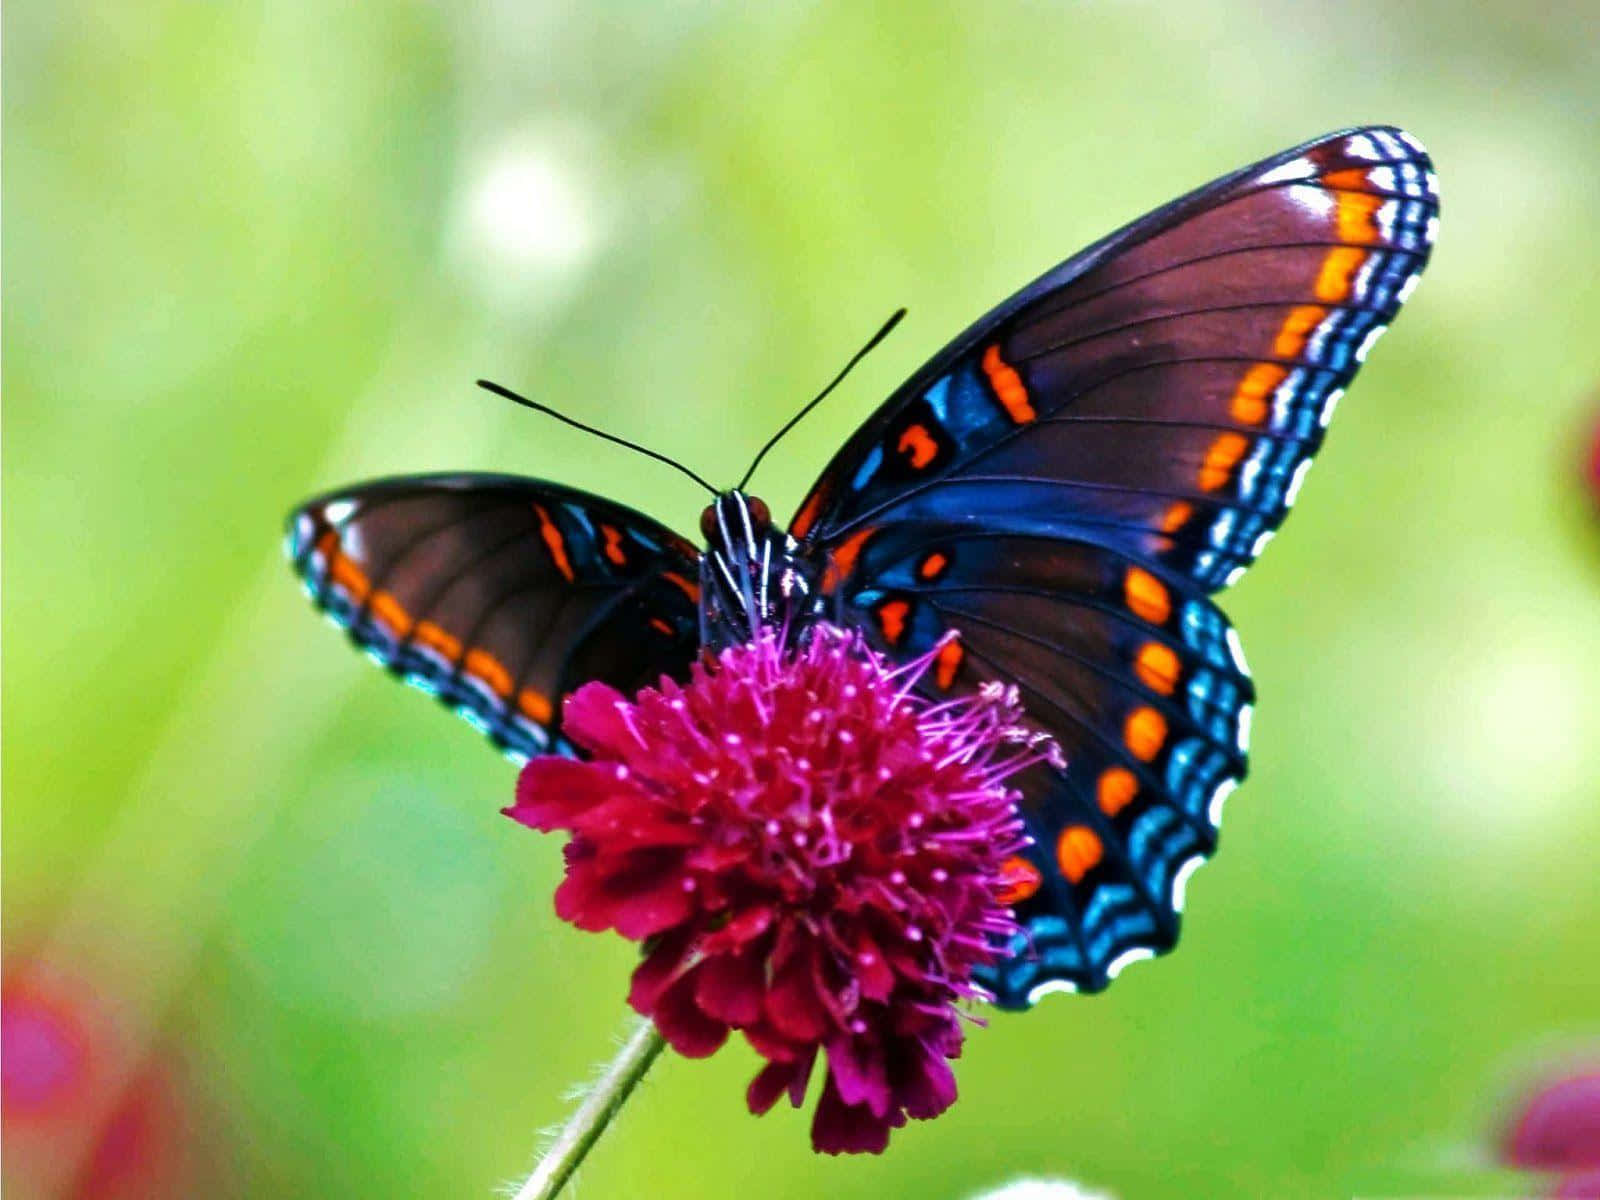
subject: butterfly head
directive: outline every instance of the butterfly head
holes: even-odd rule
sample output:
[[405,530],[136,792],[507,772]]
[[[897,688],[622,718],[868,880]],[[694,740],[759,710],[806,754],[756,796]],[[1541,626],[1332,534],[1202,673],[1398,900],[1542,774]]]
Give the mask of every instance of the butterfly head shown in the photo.
[[748,641],[764,626],[783,623],[799,612],[796,602],[811,596],[812,585],[795,556],[795,542],[774,525],[766,502],[735,489],[720,494],[701,514],[700,526],[707,545],[701,564],[702,586],[701,621],[703,645],[713,650]]

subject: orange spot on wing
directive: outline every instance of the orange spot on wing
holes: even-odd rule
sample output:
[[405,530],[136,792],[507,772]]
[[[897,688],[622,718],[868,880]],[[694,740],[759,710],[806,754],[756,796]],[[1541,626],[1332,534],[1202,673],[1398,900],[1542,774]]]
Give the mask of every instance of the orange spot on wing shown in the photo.
[[604,554],[609,561],[618,566],[625,565],[627,560],[622,543],[622,536],[619,530],[610,525],[602,524],[601,529],[604,540]]
[[385,623],[396,637],[404,637],[411,629],[412,619],[395,597],[385,591],[380,590],[371,596],[370,609],[373,615]]
[[463,663],[464,672],[477,677],[489,686],[498,696],[507,697],[511,694],[513,685],[509,672],[494,656],[483,650],[474,648],[467,653]]
[[855,568],[861,550],[866,542],[876,531],[875,527],[866,527],[851,535],[830,553],[830,560],[822,581],[822,590],[827,593],[831,593],[843,579],[849,576]]
[[903,431],[897,443],[898,450],[903,453],[909,452],[910,465],[915,469],[923,469],[938,456],[938,444],[922,424],[912,424]]
[[1156,709],[1145,706],[1135,709],[1126,719],[1124,729],[1124,740],[1130,751],[1141,761],[1151,761],[1157,756],[1166,740],[1168,729],[1166,720]]
[[1250,443],[1249,439],[1241,434],[1229,431],[1219,434],[1207,451],[1198,476],[1198,483],[1203,490],[1214,491],[1226,484],[1234,468],[1243,456]]
[[334,582],[338,584],[357,602],[365,600],[369,587],[369,582],[365,574],[349,559],[341,556],[335,559],[332,564],[332,575]]
[[1125,596],[1129,609],[1142,619],[1152,624],[1164,625],[1171,613],[1171,603],[1169,591],[1157,578],[1141,568],[1135,567],[1129,570],[1125,578]]
[[808,533],[819,514],[822,502],[822,494],[820,488],[808,497],[792,522],[789,533],[797,539],[801,539]]
[[897,644],[905,630],[905,621],[910,609],[909,603],[901,598],[884,602],[877,610],[878,621],[885,637],[891,645]]
[[1159,527],[1162,532],[1170,535],[1174,533],[1188,521],[1193,512],[1192,505],[1182,500],[1173,502],[1166,510],[1159,521]]
[[649,623],[651,627],[664,634],[669,636],[674,633],[673,627],[667,622],[659,617],[651,617]]
[[1003,361],[997,344],[991,344],[985,351],[981,363],[983,369],[996,396],[1014,424],[1025,424],[1037,420],[1037,415],[1031,404],[1027,390],[1018,373],[1013,367]]
[[1291,359],[1298,357],[1304,347],[1306,338],[1328,315],[1328,309],[1317,305],[1304,305],[1293,308],[1287,315],[1274,341],[1273,352],[1276,357]]
[[1019,855],[1012,855],[1003,861],[1000,868],[1001,890],[995,898],[1002,905],[1009,906],[1022,902],[1037,893],[1043,881],[1042,874],[1032,862]]
[[937,656],[935,666],[936,681],[941,690],[948,690],[953,684],[956,674],[964,659],[964,650],[958,640],[952,639],[941,647]]
[[575,574],[567,555],[563,536],[544,507],[536,504],[534,507],[540,523],[540,533],[558,570],[570,582],[575,581]]
[[[1382,232],[1374,217],[1385,204],[1385,198],[1365,190],[1343,190],[1336,194],[1336,233],[1341,241],[1359,244],[1371,244],[1381,240]],[[1324,178],[1324,182],[1334,187],[1363,188],[1367,185],[1364,171],[1350,172],[1335,172]],[[1348,179],[1353,174],[1358,178]]]
[[553,714],[552,704],[548,698],[540,692],[531,688],[523,688],[518,695],[518,707],[524,715],[539,724],[549,724]]
[[687,579],[677,572],[668,571],[662,573],[662,578],[680,589],[694,603],[699,604],[701,592],[698,584]]
[[1180,672],[1178,655],[1167,645],[1157,642],[1148,642],[1138,650],[1135,663],[1136,674],[1147,687],[1164,695],[1170,695],[1174,691]]
[[1367,167],[1348,167],[1338,170],[1327,172],[1321,176],[1321,183],[1329,188],[1365,191],[1370,187]]
[[337,530],[329,529],[317,539],[316,548],[323,557],[326,571],[330,581],[341,587],[358,604],[365,600],[371,584],[366,575],[356,564],[342,553],[339,536]]
[[1231,400],[1230,411],[1234,418],[1245,424],[1260,424],[1267,417],[1269,410],[1268,398],[1289,373],[1279,364],[1257,363],[1248,370],[1238,386]]
[[1065,827],[1058,836],[1056,847],[1057,862],[1066,878],[1073,884],[1079,883],[1089,871],[1099,864],[1103,856],[1103,846],[1099,837],[1089,828],[1079,825]]
[[435,623],[424,620],[418,622],[413,632],[413,640],[436,651],[447,659],[453,661],[459,658],[461,653],[461,642]]
[[1115,816],[1137,796],[1138,784],[1133,772],[1122,766],[1112,766],[1103,771],[1097,781],[1097,802],[1102,812],[1109,816]]
[[1331,249],[1323,261],[1313,290],[1318,299],[1330,302],[1339,302],[1349,297],[1353,288],[1353,277],[1366,259],[1366,251],[1352,247],[1342,246]]
[[918,568],[918,575],[925,580],[933,580],[938,578],[948,566],[948,557],[941,552],[935,551],[923,559]]

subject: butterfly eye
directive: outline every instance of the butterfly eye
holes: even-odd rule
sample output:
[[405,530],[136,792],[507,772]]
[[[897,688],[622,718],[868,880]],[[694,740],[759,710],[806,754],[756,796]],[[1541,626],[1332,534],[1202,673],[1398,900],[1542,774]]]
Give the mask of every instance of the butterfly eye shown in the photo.
[[702,536],[708,544],[713,542],[718,537],[719,531],[715,506],[708,506],[701,512],[699,524]]
[[771,527],[772,521],[770,509],[764,501],[756,497],[749,497],[747,502],[752,519],[758,530],[765,530]]

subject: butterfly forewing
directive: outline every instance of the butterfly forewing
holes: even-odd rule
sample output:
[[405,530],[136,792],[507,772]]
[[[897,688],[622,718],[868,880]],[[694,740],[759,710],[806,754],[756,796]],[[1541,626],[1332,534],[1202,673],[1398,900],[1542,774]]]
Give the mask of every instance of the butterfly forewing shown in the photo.
[[1024,782],[1024,806],[1035,843],[1015,896],[1031,937],[991,980],[1002,1005],[1024,1007],[1043,989],[1103,987],[1127,961],[1172,946],[1187,873],[1214,848],[1220,800],[1243,775],[1251,690],[1231,627],[1204,595],[1232,581],[1255,557],[1288,511],[1337,399],[1425,266],[1438,211],[1430,162],[1415,140],[1393,128],[1370,127],[1328,136],[1234,173],[1143,218],[1071,259],[980,320],[913,377],[845,444],[798,510],[792,529],[816,563],[836,619],[864,624],[887,650],[904,659],[929,651],[948,629],[961,633],[925,681],[941,694],[997,678],[1018,684],[1031,718],[1061,741],[1067,767],[1037,770]]
[[915,515],[947,515],[1045,533],[1080,530],[1149,557],[1214,591],[1250,561],[1286,512],[1333,405],[1425,264],[1437,210],[1430,164],[1416,143],[1399,131],[1377,128],[1340,134],[1268,159],[1152,214],[1062,265],[958,339],[891,399],[837,455],[795,517],[794,534],[816,545],[838,543],[861,525]]
[[379,663],[452,707],[516,760],[549,750],[571,752],[559,733],[561,700],[571,689],[597,679],[629,692],[685,670],[697,650],[696,552],[664,527],[620,505],[555,485],[509,476],[456,474],[394,478],[351,487],[310,501],[290,516],[289,552],[313,599]]

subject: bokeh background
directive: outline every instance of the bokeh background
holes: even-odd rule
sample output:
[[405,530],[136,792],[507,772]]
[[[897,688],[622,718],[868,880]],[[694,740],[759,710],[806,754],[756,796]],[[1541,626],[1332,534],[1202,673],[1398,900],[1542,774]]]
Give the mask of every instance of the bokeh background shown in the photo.
[[193,3],[17,2],[4,14],[4,690],[5,1177],[8,1195],[487,1195],[518,1174],[619,1026],[631,947],[560,925],[550,909],[560,847],[502,818],[515,775],[468,727],[373,670],[315,618],[280,556],[283,514],[308,492],[374,474],[459,467],[518,471],[609,492],[690,531],[702,499],[678,476],[476,391],[483,374],[734,480],[755,447],[901,303],[912,317],[763,468],[759,490],[786,513],[840,440],[894,384],[978,313],[1090,239],[1218,173],[1329,129],[1369,119],[1402,123],[1429,144],[1442,181],[1444,225],[1429,276],[1345,403],[1285,535],[1228,598],[1260,687],[1251,779],[1230,804],[1223,853],[1194,880],[1182,947],[1094,998],[1058,997],[971,1037],[951,1113],[898,1134],[884,1157],[836,1161],[810,1154],[803,1114],[745,1115],[749,1051],[663,1062],[584,1171],[584,1195],[965,1196],[1019,1174],[1067,1177],[1126,1197],[1507,1192],[1492,1138],[1525,1074],[1586,1047],[1600,1026],[1600,500],[1585,493],[1585,444],[1600,402],[1600,43],[1589,4],[924,3]]

